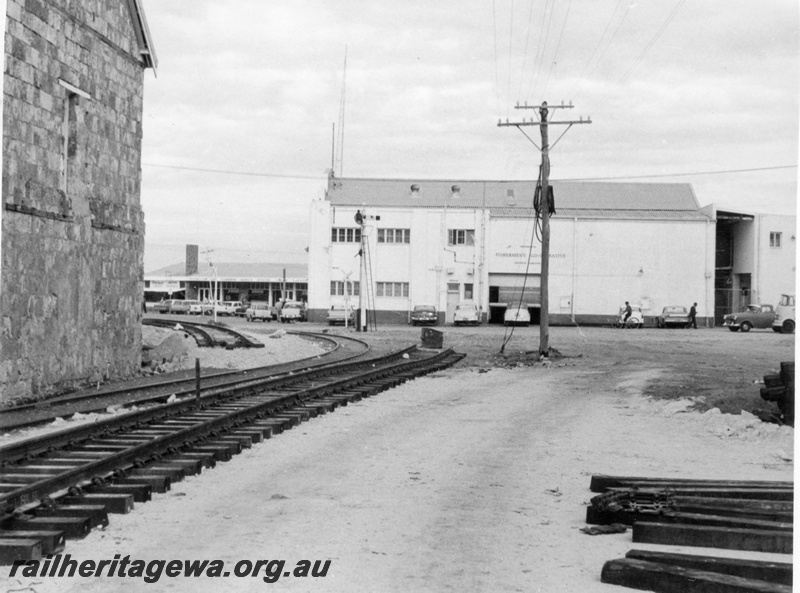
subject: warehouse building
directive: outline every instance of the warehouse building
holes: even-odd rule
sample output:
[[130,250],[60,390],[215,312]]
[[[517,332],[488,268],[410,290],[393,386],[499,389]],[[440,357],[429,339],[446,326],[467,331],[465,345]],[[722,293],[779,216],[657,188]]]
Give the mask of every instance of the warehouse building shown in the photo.
[[2,196],[2,272],[0,283],[4,328],[0,339],[0,390],[5,401],[42,396],[109,379],[129,377],[139,371],[141,358],[141,299],[143,275],[144,224],[140,201],[143,88],[145,70],[157,65],[140,0],[95,3],[6,0],[4,40]]
[[[526,303],[536,324],[541,304],[541,249],[532,206],[536,183],[532,181],[468,181],[359,179],[330,177],[324,199],[312,202],[309,253],[309,317],[321,321],[330,307],[361,299],[377,312],[377,323],[407,323],[413,306],[427,303],[438,308],[440,322],[451,322],[458,301],[475,300],[486,322],[501,323],[507,307]],[[568,182],[554,182],[555,212],[551,219],[549,306],[552,324],[607,324],[626,301],[641,308],[650,322],[665,306],[698,304],[698,323],[713,323],[715,303],[715,228],[713,214],[702,211],[689,184]],[[364,246],[365,272],[359,269],[362,229]],[[356,222],[356,215],[362,217],[363,227]]]

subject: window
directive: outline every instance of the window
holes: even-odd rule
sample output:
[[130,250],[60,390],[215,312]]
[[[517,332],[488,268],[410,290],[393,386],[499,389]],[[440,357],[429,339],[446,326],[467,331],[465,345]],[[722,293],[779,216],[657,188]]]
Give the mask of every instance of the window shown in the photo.
[[474,229],[448,229],[448,245],[474,245]]
[[[345,282],[341,281],[331,281],[330,286],[330,294],[333,296],[345,296]],[[360,286],[358,281],[347,281],[347,294],[350,296],[358,296],[359,294]]]
[[473,298],[473,285],[474,284],[470,283],[469,284],[465,283],[464,286],[464,299],[467,300],[472,300]]
[[410,243],[410,229],[378,229],[378,243]]
[[405,282],[378,282],[376,286],[376,297],[409,297],[409,283]]
[[781,247],[781,238],[782,232],[770,232],[770,247]]
[[361,228],[347,228],[331,227],[331,242],[350,243],[360,243],[361,239]]

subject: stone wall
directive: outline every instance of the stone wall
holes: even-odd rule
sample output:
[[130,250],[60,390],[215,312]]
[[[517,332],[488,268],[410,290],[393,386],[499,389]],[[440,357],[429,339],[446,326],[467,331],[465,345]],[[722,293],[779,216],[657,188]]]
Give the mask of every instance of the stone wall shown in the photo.
[[140,366],[144,227],[140,201],[143,80],[144,64],[140,61],[133,20],[125,0],[9,0],[5,44],[2,210],[2,333],[0,339],[0,405],[22,399],[39,398],[101,381],[132,376]]

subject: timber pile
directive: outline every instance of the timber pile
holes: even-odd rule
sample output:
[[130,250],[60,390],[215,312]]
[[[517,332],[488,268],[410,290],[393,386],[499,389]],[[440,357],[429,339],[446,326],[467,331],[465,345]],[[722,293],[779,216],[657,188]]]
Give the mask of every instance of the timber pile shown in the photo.
[[[785,554],[792,555],[793,521],[793,482],[767,481],[702,480],[605,476],[594,475],[589,489],[600,494],[591,499],[586,518],[587,523],[601,525],[620,523],[632,526],[632,542]],[[649,551],[633,549],[623,558],[606,562],[601,573],[601,582],[663,593],[749,592],[790,592],[792,588],[792,557],[783,562]]]
[[782,362],[780,365],[780,374],[764,375],[764,386],[760,391],[762,399],[776,403],[780,411],[780,421],[793,426],[794,422],[794,362]]

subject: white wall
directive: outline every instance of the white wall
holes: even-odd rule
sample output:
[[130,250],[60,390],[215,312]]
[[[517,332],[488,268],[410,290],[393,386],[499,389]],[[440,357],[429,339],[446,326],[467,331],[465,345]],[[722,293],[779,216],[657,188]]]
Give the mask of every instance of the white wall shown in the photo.
[[[553,218],[551,222],[550,312],[583,315],[611,315],[626,301],[644,307],[646,315],[657,315],[664,306],[698,304],[698,316],[713,315],[714,225],[705,221],[594,220]],[[407,311],[416,304],[433,304],[442,311],[447,307],[447,282],[458,282],[462,291],[465,283],[473,283],[474,299],[488,311],[488,277],[489,273],[524,274],[529,251],[532,255],[528,274],[540,274],[541,244],[536,240],[531,247],[532,220],[524,219],[489,219],[483,236],[481,218],[489,215],[478,209],[398,209],[382,209],[379,222],[368,221],[367,235],[376,282],[410,282],[410,298],[376,297],[376,309],[387,311]],[[330,226],[354,226],[353,218],[356,208],[331,207],[327,201],[312,202],[311,233],[309,252],[309,304],[312,309],[327,309],[338,301],[330,296],[330,280],[343,280],[342,270],[351,271],[353,280],[358,279],[358,243],[330,243]],[[378,244],[376,228],[411,228],[411,244]],[[447,246],[447,229],[475,229],[475,246]]]
[[[777,305],[781,294],[795,294],[796,286],[796,258],[797,240],[796,217],[792,216],[762,214],[756,216],[756,223],[759,230],[755,238],[758,242],[755,249],[757,256],[756,265],[758,276],[754,281],[757,285],[760,302]],[[781,232],[781,247],[770,247],[770,232]]]

